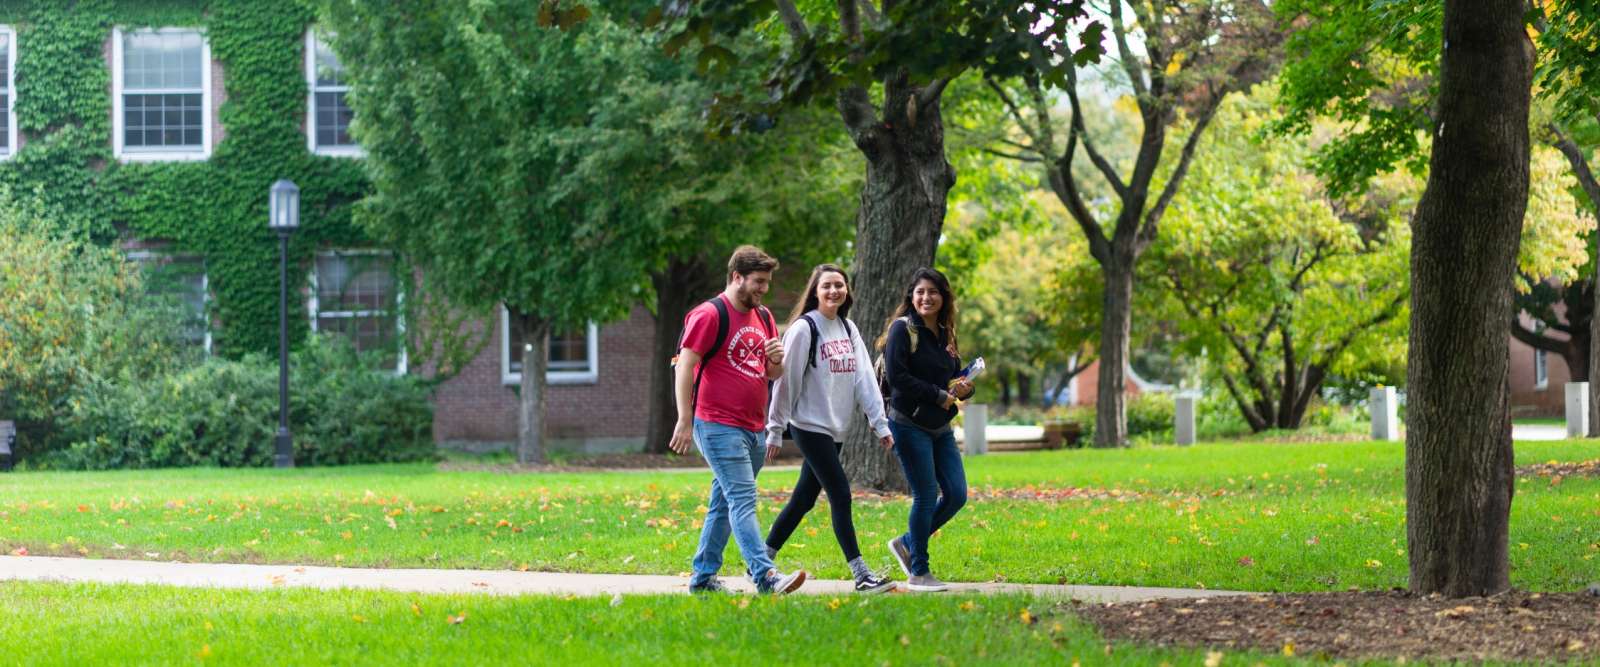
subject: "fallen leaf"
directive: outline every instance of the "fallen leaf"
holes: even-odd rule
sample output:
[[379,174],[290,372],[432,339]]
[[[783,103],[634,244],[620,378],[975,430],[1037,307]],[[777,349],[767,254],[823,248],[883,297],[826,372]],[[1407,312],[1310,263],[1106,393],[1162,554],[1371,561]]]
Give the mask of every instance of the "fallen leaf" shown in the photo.
[[411,609],[414,615],[418,617],[422,617],[422,612],[420,606],[417,602],[413,601],[411,604]]
[[453,616],[447,615],[447,622],[452,625],[459,625],[464,623],[467,617],[466,612],[462,611],[457,615]]
[[1204,663],[1204,667],[1219,667],[1224,656],[1221,652],[1212,651],[1207,653]]
[[620,607],[623,603],[623,595],[619,592],[615,592],[610,601],[610,607]]
[[1293,657],[1295,654],[1295,645],[1291,642],[1286,642],[1282,648],[1282,655],[1289,657]]
[[30,551],[25,547],[19,547],[11,551],[11,555],[16,556],[28,556]]

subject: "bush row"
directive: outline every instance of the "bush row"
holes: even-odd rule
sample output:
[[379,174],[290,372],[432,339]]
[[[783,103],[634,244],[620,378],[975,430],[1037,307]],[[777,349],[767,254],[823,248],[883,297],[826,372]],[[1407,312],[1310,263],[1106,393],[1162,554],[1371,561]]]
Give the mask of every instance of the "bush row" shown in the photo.
[[[212,358],[146,379],[101,377],[84,383],[67,402],[65,413],[57,422],[56,448],[38,461],[46,466],[73,469],[105,469],[195,466],[247,467],[272,465],[278,420],[278,368],[275,360],[248,355],[240,360]],[[361,358],[344,340],[314,336],[292,357],[290,419],[297,465],[331,465],[418,460],[433,457],[432,410],[426,389],[417,379],[376,368],[373,360]]]

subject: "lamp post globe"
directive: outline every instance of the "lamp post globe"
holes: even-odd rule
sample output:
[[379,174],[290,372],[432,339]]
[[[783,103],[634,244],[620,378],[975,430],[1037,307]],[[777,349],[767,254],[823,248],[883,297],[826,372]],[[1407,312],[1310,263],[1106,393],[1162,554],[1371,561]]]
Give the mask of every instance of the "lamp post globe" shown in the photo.
[[271,186],[269,193],[269,228],[278,234],[280,241],[280,331],[279,424],[275,441],[275,466],[281,468],[294,467],[292,439],[288,424],[288,308],[287,261],[289,237],[299,227],[299,189],[292,181],[280,179]]

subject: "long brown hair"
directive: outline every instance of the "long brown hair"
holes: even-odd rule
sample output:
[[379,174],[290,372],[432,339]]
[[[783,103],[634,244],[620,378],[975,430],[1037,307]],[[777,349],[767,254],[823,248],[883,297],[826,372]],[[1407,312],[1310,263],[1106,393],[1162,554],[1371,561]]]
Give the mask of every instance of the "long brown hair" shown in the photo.
[[957,343],[956,322],[957,311],[949,281],[942,273],[935,269],[927,267],[918,268],[914,273],[901,302],[885,323],[882,333],[875,343],[876,349],[880,350],[884,348],[890,328],[895,320],[908,315],[917,315],[912,301],[916,286],[925,280],[931,282],[941,294],[942,300],[940,311],[936,319],[941,329],[948,334],[950,347],[959,353],[959,347]]
[[820,300],[817,291],[821,277],[826,273],[836,273],[840,275],[846,285],[847,295],[840,307],[837,316],[841,318],[847,317],[848,312],[853,302],[853,294],[850,288],[848,274],[837,265],[829,263],[817,265],[813,270],[806,285],[803,299],[796,305],[788,321],[791,326],[807,313],[819,307]]

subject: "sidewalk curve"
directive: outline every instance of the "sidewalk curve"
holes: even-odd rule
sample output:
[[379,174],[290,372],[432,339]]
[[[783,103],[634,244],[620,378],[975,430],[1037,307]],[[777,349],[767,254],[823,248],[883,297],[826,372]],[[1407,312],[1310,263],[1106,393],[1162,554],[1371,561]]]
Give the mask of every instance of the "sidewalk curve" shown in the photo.
[[[194,563],[26,556],[0,556],[0,580],[153,584],[196,587],[244,588],[304,587],[323,589],[369,589],[424,593],[473,593],[503,595],[567,595],[658,594],[687,593],[687,578],[677,576],[457,570],[349,568],[314,566]],[[1019,593],[1102,602],[1137,601],[1164,598],[1190,598],[1245,594],[1241,592],[1166,588],[993,583],[951,583],[951,592],[985,593]],[[798,592],[806,594],[853,594],[851,582],[834,580],[810,580]],[[736,591],[753,592],[753,586],[741,578],[725,576],[722,581]]]

